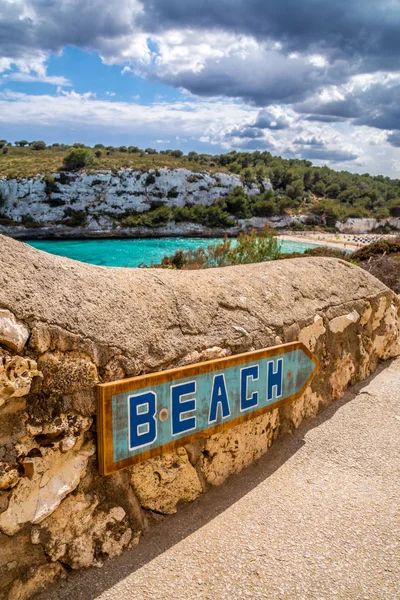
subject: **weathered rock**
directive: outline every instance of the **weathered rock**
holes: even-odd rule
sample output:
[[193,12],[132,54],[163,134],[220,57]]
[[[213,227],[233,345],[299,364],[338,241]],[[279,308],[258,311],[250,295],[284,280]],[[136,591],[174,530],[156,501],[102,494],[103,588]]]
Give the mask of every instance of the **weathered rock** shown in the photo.
[[131,468],[131,481],[135,492],[143,508],[149,509],[164,514],[176,513],[178,501],[188,502],[194,500],[203,490],[197,472],[190,462],[185,448],[179,448],[175,452],[157,457],[143,462]]
[[31,538],[33,544],[42,544],[47,555],[54,561],[60,561],[74,569],[85,568],[92,566],[100,566],[106,556],[112,557],[120,554],[131,542],[133,535],[125,512],[122,507],[113,505],[99,506],[98,498],[79,493],[69,496],[64,500],[54,513],[40,524],[32,529]]
[[12,465],[5,463],[0,462],[0,490],[4,490],[13,488],[18,483],[19,479],[19,474],[18,469],[16,465]]
[[329,328],[331,332],[335,333],[341,333],[349,326],[357,322],[360,318],[359,313],[355,310],[350,313],[345,315],[336,317],[329,322]]
[[18,532],[25,523],[38,523],[52,513],[66,496],[78,486],[80,479],[84,475],[88,459],[95,451],[92,443],[83,444],[82,438],[72,450],[64,454],[51,448],[46,449],[44,456],[31,459],[34,466],[34,472],[31,479],[27,477],[21,478],[18,484],[12,491],[8,507],[0,516],[0,530],[8,535],[13,535]]
[[231,474],[240,472],[244,468],[262,456],[268,449],[274,438],[274,433],[279,424],[279,410],[274,410],[220,434],[215,434],[206,440],[201,468],[208,482],[213,485],[219,485]]
[[0,309],[0,345],[3,345],[15,352],[21,352],[23,349],[29,336],[29,330],[24,323],[16,319],[13,313],[8,310]]
[[348,353],[344,357],[339,359],[336,363],[335,368],[329,379],[329,381],[332,387],[332,395],[334,400],[339,399],[343,394],[345,390],[351,382],[352,377],[355,372],[355,368],[354,363],[352,358]]
[[41,374],[38,371],[36,361],[19,356],[0,355],[0,408],[8,399],[22,397],[28,394],[30,390],[33,378]]
[[64,355],[53,353],[46,353],[40,357],[38,364],[39,368],[43,374],[44,380],[42,390],[45,393],[71,394],[75,392],[93,387],[98,381],[97,367],[88,359],[77,356]]
[[60,564],[56,563],[44,564],[38,567],[32,567],[25,573],[24,577],[15,581],[10,590],[7,600],[27,600],[34,595],[47,588],[50,584],[60,582],[66,575],[64,569]]
[[302,329],[298,335],[298,340],[303,343],[312,351],[314,350],[318,339],[326,332],[324,325],[324,321],[320,315],[316,315],[312,324]]

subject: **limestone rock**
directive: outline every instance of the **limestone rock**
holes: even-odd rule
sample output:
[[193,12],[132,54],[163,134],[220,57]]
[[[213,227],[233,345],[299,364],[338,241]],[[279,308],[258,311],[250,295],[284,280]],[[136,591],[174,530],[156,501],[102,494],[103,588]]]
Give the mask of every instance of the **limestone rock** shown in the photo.
[[216,434],[207,439],[204,448],[201,468],[205,475],[208,482],[213,485],[219,485],[231,474],[238,473],[244,468],[259,458],[267,451],[273,440],[275,431],[279,423],[279,410],[275,409],[245,423],[235,427],[223,433]]
[[0,344],[5,346],[13,351],[18,353],[22,351],[29,336],[29,329],[21,321],[17,320],[13,313],[7,310],[0,309]]
[[97,497],[79,493],[68,496],[51,516],[44,520],[39,526],[35,526],[32,530],[31,538],[33,544],[42,544],[48,556],[54,561],[60,561],[74,569],[85,568],[92,566],[101,566],[104,558],[118,556],[130,543],[133,536],[125,511],[122,507],[113,505],[100,505]]
[[324,321],[320,315],[316,315],[312,324],[306,327],[301,330],[298,336],[298,340],[303,343],[304,343],[307,348],[312,351],[314,350],[318,339],[326,332],[324,325]]
[[224,349],[220,347],[216,346],[217,347],[208,348],[199,352],[200,351],[193,351],[188,354],[179,362],[179,366],[183,366],[199,362],[218,359],[219,358],[223,358],[231,355],[230,349]]
[[40,374],[37,368],[37,364],[34,360],[18,356],[0,355],[0,406],[5,403],[7,399],[22,397],[29,393],[31,387],[32,379]]
[[384,295],[379,300],[377,309],[374,315],[374,317],[372,323],[372,330],[374,330],[378,328],[379,327],[383,317],[384,316],[387,304],[387,299]]
[[345,315],[336,317],[329,322],[329,328],[332,333],[336,334],[341,333],[349,326],[355,323],[360,320],[360,314],[355,310],[350,313]]
[[38,323],[33,327],[31,336],[29,342],[29,346],[35,350],[40,354],[44,353],[50,348],[51,342],[51,333],[50,329],[46,324],[42,323]]
[[57,563],[47,563],[37,567],[31,567],[26,573],[24,577],[14,582],[10,590],[7,600],[27,600],[36,594],[45,589],[51,584],[64,579],[66,575],[62,566]]
[[341,358],[336,362],[334,370],[331,375],[329,379],[330,384],[332,387],[332,395],[334,400],[339,399],[343,394],[346,388],[348,387],[355,372],[355,366],[352,358],[350,354],[345,354],[344,358]]
[[7,463],[0,462],[0,490],[4,490],[13,488],[18,483],[19,479],[19,473],[16,465],[11,465]]
[[318,414],[319,407],[324,404],[324,399],[319,395],[308,387],[300,398],[294,402],[284,407],[284,411],[288,414],[291,421],[296,429],[297,429],[305,418],[314,417]]
[[98,381],[97,367],[89,359],[78,356],[63,355],[58,353],[47,353],[40,357],[38,364],[44,378],[42,390],[45,393],[71,394],[78,391],[93,387]]
[[195,468],[191,465],[185,448],[179,448],[175,452],[163,455],[143,462],[131,468],[131,482],[142,507],[164,514],[171,514],[176,512],[178,502],[182,501],[187,502],[194,500],[203,490]]
[[18,532],[25,523],[38,523],[52,513],[66,496],[77,487],[85,471],[88,459],[92,456],[95,450],[91,442],[84,445],[81,438],[72,450],[62,455],[58,449],[47,448],[43,456],[31,459],[34,466],[34,471],[31,479],[25,477],[21,478],[18,484],[12,491],[7,510],[0,514],[0,530],[9,535],[13,535]]

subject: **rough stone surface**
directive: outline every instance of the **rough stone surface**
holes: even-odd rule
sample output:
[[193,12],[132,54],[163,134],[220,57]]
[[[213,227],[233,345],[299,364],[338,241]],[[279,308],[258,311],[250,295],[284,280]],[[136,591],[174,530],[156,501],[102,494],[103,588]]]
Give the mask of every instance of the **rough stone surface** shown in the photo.
[[316,343],[319,338],[326,332],[323,319],[320,315],[316,315],[312,324],[306,327],[301,330],[298,336],[298,340],[303,343],[312,351],[315,349]]
[[78,443],[78,448],[74,448],[65,454],[61,454],[50,448],[44,456],[32,459],[32,477],[21,478],[17,486],[13,488],[7,509],[0,516],[0,531],[8,535],[13,535],[19,531],[25,523],[38,523],[52,513],[66,496],[77,487],[85,471],[88,459],[95,451],[93,445],[89,444],[82,446]]
[[231,473],[237,473],[256,460],[266,452],[273,441],[275,432],[279,424],[279,411],[276,409],[241,425],[231,429],[226,432],[214,435],[206,440],[202,461],[201,468],[208,482],[213,485],[220,485]]
[[188,600],[256,600],[398,600],[400,579],[398,499],[400,495],[399,463],[400,451],[400,359],[387,366],[367,384],[358,386],[312,421],[306,422],[292,435],[279,440],[264,458],[241,474],[203,496],[179,514],[158,524],[153,533],[141,542],[140,553],[129,552],[112,562],[100,575],[97,569],[78,574],[61,589],[40,597],[40,600]]
[[26,572],[24,577],[16,581],[11,588],[7,600],[27,600],[50,585],[61,581],[66,575],[62,566],[58,563],[52,564],[45,564],[38,567],[31,568]]
[[5,346],[16,352],[21,352],[29,336],[29,330],[23,323],[16,319],[13,313],[8,310],[4,310],[0,309],[0,344]]
[[[399,298],[374,277],[350,264],[332,259],[308,258],[195,272],[173,272],[165,270],[104,269],[46,254],[0,235],[0,310],[11,312],[32,334],[20,352],[0,350],[0,597],[15,589],[22,594],[30,594],[52,577],[53,564],[75,569],[101,564],[107,556],[115,556],[136,542],[148,524],[174,511],[261,457],[279,435],[292,432],[307,418],[314,418],[334,400],[341,397],[348,386],[369,376],[381,360],[400,354]],[[319,357],[321,368],[310,386],[298,400],[222,433],[205,438],[180,449],[104,478],[98,474],[95,452],[96,383],[222,357],[299,339]],[[13,546],[20,559],[14,564],[11,550]]]
[[329,329],[334,333],[342,333],[346,328],[359,320],[361,315],[355,310],[350,313],[346,315],[340,316],[333,319],[329,322]]
[[176,513],[178,501],[188,502],[194,500],[203,490],[196,470],[190,463],[185,448],[179,448],[175,452],[150,459],[132,467],[131,472],[131,481],[135,492],[141,504],[144,508],[165,514]]
[[31,359],[18,356],[4,355],[0,355],[0,408],[8,399],[26,396],[30,390],[33,378],[41,374],[38,371],[36,361]]
[[42,544],[47,555],[54,561],[60,561],[74,569],[85,568],[92,566],[101,566],[104,558],[116,556],[130,543],[133,533],[129,526],[125,511],[122,507],[113,505],[99,506],[98,497],[78,493],[67,498],[52,515],[43,521],[40,525],[33,528],[31,534],[32,544]]
[[[152,201],[162,199],[168,207],[183,206],[188,202],[195,204],[210,205],[218,198],[226,196],[236,187],[243,187],[249,196],[259,194],[262,188],[259,184],[244,185],[239,175],[203,172],[195,174],[188,170],[163,168],[146,172],[129,169],[121,169],[116,175],[110,171],[99,171],[93,174],[79,173],[69,173],[67,183],[61,183],[59,173],[54,174],[55,184],[59,190],[49,193],[43,178],[15,180],[0,178],[0,193],[4,201],[2,208],[4,215],[18,223],[28,215],[44,226],[63,219],[68,208],[75,210],[85,210],[89,216],[89,223],[86,229],[93,230],[102,226],[111,228],[112,222],[110,215],[119,216],[130,210],[141,212],[149,209]],[[265,190],[272,187],[268,179],[261,184]]]

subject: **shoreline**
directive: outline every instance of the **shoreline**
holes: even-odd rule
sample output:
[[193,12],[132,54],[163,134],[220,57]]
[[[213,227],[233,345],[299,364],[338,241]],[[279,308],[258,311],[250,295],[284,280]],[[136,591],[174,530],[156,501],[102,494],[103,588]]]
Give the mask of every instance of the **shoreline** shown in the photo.
[[390,239],[397,236],[394,234],[347,234],[339,233],[335,234],[325,232],[309,231],[299,232],[277,233],[278,239],[296,242],[302,242],[319,246],[323,246],[340,250],[355,251],[368,244],[381,239]]

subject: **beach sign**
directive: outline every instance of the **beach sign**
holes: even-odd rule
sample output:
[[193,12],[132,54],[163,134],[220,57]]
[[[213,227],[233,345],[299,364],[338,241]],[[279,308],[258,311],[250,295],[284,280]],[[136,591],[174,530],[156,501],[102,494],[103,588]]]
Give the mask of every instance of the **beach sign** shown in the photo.
[[300,342],[287,344],[187,366],[98,385],[98,408],[97,417],[99,470],[102,475],[107,475],[129,466],[232,427],[296,399],[304,392],[319,367],[318,359]]

